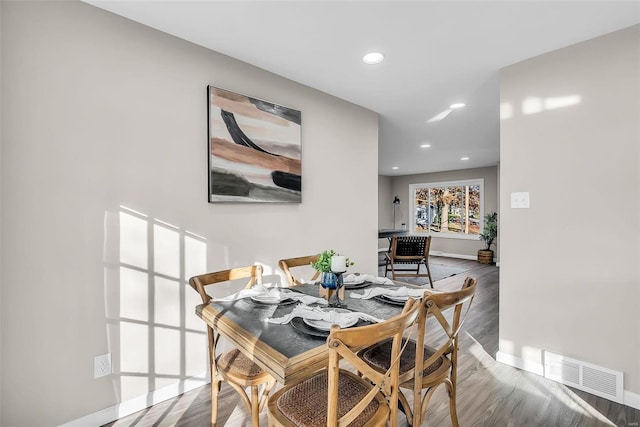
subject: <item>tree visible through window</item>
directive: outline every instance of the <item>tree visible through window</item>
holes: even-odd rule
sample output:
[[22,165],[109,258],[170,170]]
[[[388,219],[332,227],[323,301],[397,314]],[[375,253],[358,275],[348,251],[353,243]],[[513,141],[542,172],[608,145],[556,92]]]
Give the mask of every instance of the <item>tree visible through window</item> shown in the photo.
[[482,209],[482,180],[471,180],[443,183],[417,184],[411,185],[412,201],[414,205],[414,222],[413,227],[415,232],[438,233],[465,236],[479,235],[481,229]]

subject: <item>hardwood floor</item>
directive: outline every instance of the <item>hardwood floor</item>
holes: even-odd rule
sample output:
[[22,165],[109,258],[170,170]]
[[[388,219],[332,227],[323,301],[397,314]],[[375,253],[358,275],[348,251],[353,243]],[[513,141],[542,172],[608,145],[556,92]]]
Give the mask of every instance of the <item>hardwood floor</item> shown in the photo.
[[[461,332],[459,360],[457,406],[460,426],[511,426],[516,427],[539,426],[625,426],[640,426],[640,411],[576,390],[538,376],[496,362],[494,358],[498,348],[498,304],[499,298],[498,267],[483,265],[473,261],[431,256],[429,262],[464,268],[468,270],[458,275],[437,281],[435,287],[441,289],[458,289],[465,276],[477,277],[478,281],[476,296],[474,303]],[[107,426],[175,426],[192,427],[208,425],[210,414],[210,387],[205,386],[109,424]],[[219,425],[238,426],[251,426],[250,419],[236,394],[230,387],[223,385],[219,406]],[[448,399],[442,386],[435,394],[430,404],[424,426],[450,426]],[[260,419],[261,425],[267,425],[266,413],[262,412]]]

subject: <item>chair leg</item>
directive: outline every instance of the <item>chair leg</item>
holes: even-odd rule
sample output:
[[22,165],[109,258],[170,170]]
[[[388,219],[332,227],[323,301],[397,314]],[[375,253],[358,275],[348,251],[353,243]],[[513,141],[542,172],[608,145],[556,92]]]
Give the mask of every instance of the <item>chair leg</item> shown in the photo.
[[450,414],[453,427],[459,427],[457,415],[456,404],[456,390],[455,386],[452,382],[447,380],[445,383],[446,385],[449,397]]
[[210,423],[211,427],[215,427],[217,422],[218,408],[218,396],[220,389],[221,385],[221,381],[218,379],[212,379],[211,384],[211,418]]
[[275,385],[277,380],[273,379],[266,383],[260,399],[259,408],[259,412],[262,411],[263,407],[264,407],[268,400],[268,396],[271,391]]
[[428,261],[426,261],[425,264],[427,271],[428,276],[431,288],[434,288],[433,283],[433,282],[430,270]]
[[398,393],[398,400],[399,410],[404,413],[407,420],[408,426],[411,426],[420,427],[416,425],[415,426],[414,421],[413,412],[411,406],[403,393],[400,390]]
[[259,427],[259,412],[260,404],[258,396],[258,386],[256,385],[251,387],[251,409],[252,427]]

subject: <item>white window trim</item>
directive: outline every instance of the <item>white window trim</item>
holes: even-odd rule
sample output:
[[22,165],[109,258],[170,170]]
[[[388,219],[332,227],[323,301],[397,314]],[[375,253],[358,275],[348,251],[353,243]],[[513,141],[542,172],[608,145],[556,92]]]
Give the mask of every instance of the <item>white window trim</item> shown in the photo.
[[477,178],[475,179],[470,179],[450,181],[423,183],[410,184],[408,200],[410,201],[409,224],[409,233],[415,235],[430,235],[435,238],[457,239],[468,240],[479,240],[479,235],[471,235],[448,233],[435,232],[430,230],[426,232],[418,232],[415,227],[415,191],[417,188],[432,187],[458,186],[473,185],[478,185],[480,188],[480,216],[479,229],[482,231],[484,227],[484,178]]

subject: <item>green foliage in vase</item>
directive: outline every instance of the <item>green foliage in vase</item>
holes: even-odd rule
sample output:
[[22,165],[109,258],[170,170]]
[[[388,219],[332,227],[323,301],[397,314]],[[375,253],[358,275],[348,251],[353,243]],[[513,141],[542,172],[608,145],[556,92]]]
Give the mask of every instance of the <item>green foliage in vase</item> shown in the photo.
[[[312,262],[311,265],[315,270],[322,272],[331,272],[331,258],[335,255],[341,255],[332,250],[326,250],[321,253],[316,262]],[[349,258],[346,258],[346,268],[355,264],[354,262],[349,260]]]

